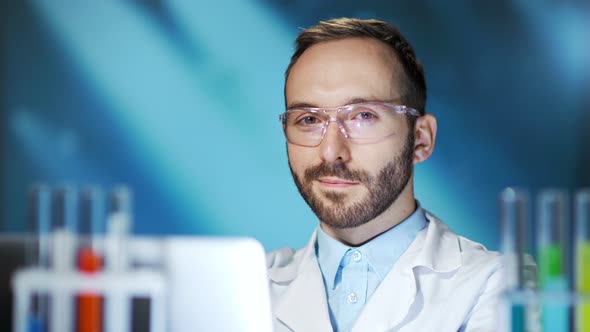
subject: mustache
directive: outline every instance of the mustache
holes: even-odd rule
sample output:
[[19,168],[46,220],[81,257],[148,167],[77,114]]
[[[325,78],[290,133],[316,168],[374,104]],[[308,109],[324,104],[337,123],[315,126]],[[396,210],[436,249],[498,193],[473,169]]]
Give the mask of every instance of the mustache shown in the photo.
[[358,170],[352,170],[347,167],[345,163],[327,163],[323,162],[323,163],[317,165],[309,168],[304,172],[304,178],[308,183],[321,177],[326,177],[331,176],[340,178],[346,180],[350,181],[354,181],[364,183],[370,183],[371,177],[366,171]]

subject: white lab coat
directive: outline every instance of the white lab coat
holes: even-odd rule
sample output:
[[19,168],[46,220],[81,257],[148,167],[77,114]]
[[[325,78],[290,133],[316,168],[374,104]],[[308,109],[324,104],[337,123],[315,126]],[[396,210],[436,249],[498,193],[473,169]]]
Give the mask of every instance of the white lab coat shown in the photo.
[[[352,332],[415,331],[499,331],[498,313],[501,305],[501,293],[504,288],[504,269],[501,257],[498,253],[488,251],[482,245],[456,235],[443,223],[429,213],[425,214],[430,223],[418,235],[392,268],[366,304],[352,328]],[[275,332],[315,332],[332,331],[325,290],[314,247],[318,233],[314,232],[307,246],[299,250],[283,249],[272,252],[267,255],[268,270]]]

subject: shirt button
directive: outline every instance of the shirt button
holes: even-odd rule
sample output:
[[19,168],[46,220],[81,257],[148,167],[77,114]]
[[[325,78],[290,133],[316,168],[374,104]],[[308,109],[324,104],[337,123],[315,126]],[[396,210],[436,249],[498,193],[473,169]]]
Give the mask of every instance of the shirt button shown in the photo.
[[357,250],[353,252],[352,255],[353,260],[357,262],[361,260],[362,258],[362,253],[359,251]]
[[351,303],[356,303],[358,300],[358,296],[356,295],[357,294],[353,292],[348,295],[348,301]]

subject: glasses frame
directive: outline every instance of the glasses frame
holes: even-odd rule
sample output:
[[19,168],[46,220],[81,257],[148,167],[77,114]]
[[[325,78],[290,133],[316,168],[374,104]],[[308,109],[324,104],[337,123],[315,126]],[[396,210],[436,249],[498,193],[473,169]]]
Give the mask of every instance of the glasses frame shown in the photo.
[[[403,105],[398,105],[387,102],[374,101],[372,102],[367,102],[353,103],[331,108],[309,107],[294,107],[279,115],[279,120],[282,124],[285,137],[289,143],[302,146],[314,147],[320,145],[324,138],[330,123],[335,122],[343,136],[350,141],[351,139],[343,125],[338,119],[338,114],[344,110],[349,110],[352,108],[364,105],[375,105],[384,106],[401,115],[408,114],[417,118],[422,116],[416,109]],[[318,143],[314,145],[297,144],[290,141],[287,135],[286,128],[287,124],[286,123],[288,113],[294,111],[305,111],[311,113],[319,114],[321,112],[329,116],[322,126],[322,130],[321,137]]]

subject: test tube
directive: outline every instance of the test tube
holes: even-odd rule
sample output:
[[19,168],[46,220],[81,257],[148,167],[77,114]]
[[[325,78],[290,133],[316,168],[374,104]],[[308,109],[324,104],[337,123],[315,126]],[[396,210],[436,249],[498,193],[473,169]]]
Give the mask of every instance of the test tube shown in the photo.
[[[104,196],[99,187],[89,187],[82,191],[81,196],[81,212],[80,233],[87,236],[90,242],[80,250],[78,257],[78,270],[83,274],[93,274],[101,270],[102,266],[102,259],[97,250],[97,237],[101,231],[101,224],[104,224]],[[97,332],[102,331],[102,301],[100,295],[90,292],[86,292],[78,295],[77,302],[77,332]]]
[[98,240],[100,236],[104,236],[106,220],[105,219],[105,200],[104,193],[99,186],[90,186],[82,189],[80,200],[80,211],[81,221],[79,227],[80,234],[87,236],[89,243],[86,245],[98,254],[99,249]]
[[50,230],[51,202],[51,195],[50,188],[46,185],[41,184],[36,186],[31,190],[30,205],[30,212],[31,228],[34,232],[37,243],[37,249],[30,262],[34,263],[41,267],[48,267],[49,263],[49,246],[48,239]]
[[[110,192],[110,212],[107,227],[107,236],[111,241],[106,253],[106,260],[107,267],[113,271],[123,271],[127,269],[128,265],[128,261],[127,252],[125,244],[126,238],[130,232],[132,215],[132,194],[128,187],[124,186],[117,186]],[[114,252],[107,252],[110,248]]]
[[[105,249],[106,268],[109,273],[118,274],[123,274],[127,272],[129,267],[128,252],[126,244],[131,222],[131,215],[132,203],[130,190],[124,186],[120,186],[113,189],[111,193],[111,198],[110,213],[108,218],[107,231],[107,241]],[[105,323],[107,331],[128,331],[131,326],[131,300],[128,294],[123,293],[120,288],[115,288],[106,293],[105,306]]]
[[[568,280],[568,266],[567,237],[568,233],[567,222],[568,214],[567,210],[568,196],[564,190],[556,189],[548,189],[540,192],[537,200],[538,214],[538,229],[537,238],[540,286],[546,298],[550,298],[549,295],[556,295],[552,298],[557,298],[567,293],[569,289]],[[542,307],[542,321],[543,331],[569,331],[569,313],[567,304],[546,301]]]
[[584,188],[577,192],[575,198],[576,235],[576,289],[581,297],[581,301],[578,305],[576,311],[576,323],[577,331],[586,332],[590,332],[590,302],[588,298],[590,295],[590,188]]
[[511,188],[507,188],[500,193],[500,215],[502,231],[501,230],[502,242],[501,249],[504,255],[507,278],[507,286],[508,294],[511,302],[508,304],[510,309],[508,321],[509,329],[516,332],[522,332],[526,330],[526,306],[522,303],[513,303],[514,300],[513,295],[525,289],[524,261],[525,253],[528,247],[527,235],[528,235],[529,216],[528,211],[528,194],[523,190]]
[[54,191],[53,196],[53,217],[52,224],[53,228],[66,229],[72,233],[76,233],[78,229],[78,194],[76,188],[70,185],[64,185],[64,186]]
[[[42,184],[38,184],[31,190],[30,203],[30,210],[31,229],[34,231],[36,240],[36,252],[29,258],[32,260],[27,263],[33,263],[42,268],[47,268],[49,265],[49,237],[51,213],[51,192],[49,186]],[[38,294],[34,294],[31,302],[33,306],[29,315],[27,323],[27,331],[32,332],[41,332],[46,330],[47,317],[48,313],[48,299],[46,295]]]
[[113,188],[110,195],[110,204],[111,202],[110,209],[111,213],[117,212],[121,212],[126,214],[131,217],[132,209],[132,195],[131,191],[126,185],[120,185]]
[[[78,228],[78,193],[75,187],[67,185],[54,191],[53,196],[53,210],[52,253],[51,262],[54,273],[66,276],[70,274],[74,269],[75,263],[76,240],[75,235]],[[50,331],[71,331],[72,327],[74,311],[73,300],[72,294],[61,289],[54,289],[51,295],[50,308]]]

